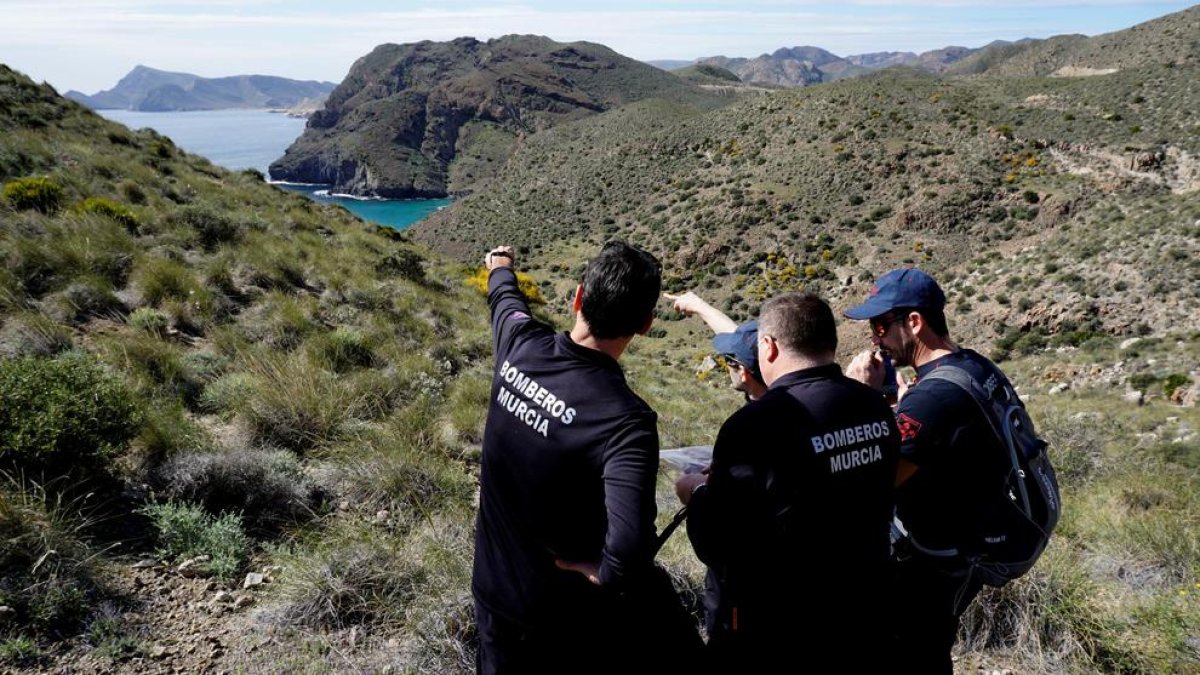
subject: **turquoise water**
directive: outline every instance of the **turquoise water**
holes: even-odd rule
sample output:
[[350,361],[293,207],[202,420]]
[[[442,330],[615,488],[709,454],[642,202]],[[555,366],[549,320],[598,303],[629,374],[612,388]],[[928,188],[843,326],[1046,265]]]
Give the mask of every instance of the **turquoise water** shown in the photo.
[[328,196],[326,186],[312,185],[302,185],[275,183],[279,187],[304,194],[317,201],[342,205],[359,217],[369,221],[402,229],[434,212],[454,202],[450,199],[431,200],[427,199],[399,200],[389,200],[375,199],[367,200]]
[[[97,111],[105,117],[134,129],[149,127],[170,138],[178,146],[186,151],[204,156],[216,164],[234,170],[253,168],[267,174],[270,163],[283,155],[284,151],[303,131],[306,120],[260,110],[235,110],[172,112],[147,112],[120,110]],[[326,186],[291,185],[277,184],[279,187],[304,194],[320,202],[340,204],[364,220],[400,229],[404,229],[433,212],[450,204],[453,200],[361,200],[328,196]]]

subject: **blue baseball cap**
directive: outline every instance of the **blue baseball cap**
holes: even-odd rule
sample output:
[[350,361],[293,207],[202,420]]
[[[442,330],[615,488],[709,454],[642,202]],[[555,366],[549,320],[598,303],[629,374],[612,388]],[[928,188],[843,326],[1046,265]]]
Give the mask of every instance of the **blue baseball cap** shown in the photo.
[[936,310],[942,310],[945,305],[945,297],[943,291],[934,279],[923,271],[913,268],[906,268],[891,271],[878,278],[872,287],[867,302],[843,312],[845,316],[850,319],[863,320],[874,318],[897,308],[914,308]]
[[730,356],[735,360],[747,367],[757,379],[761,381],[762,377],[758,367],[757,352],[758,324],[756,320],[752,320],[739,325],[734,332],[716,334],[711,341],[717,353]]

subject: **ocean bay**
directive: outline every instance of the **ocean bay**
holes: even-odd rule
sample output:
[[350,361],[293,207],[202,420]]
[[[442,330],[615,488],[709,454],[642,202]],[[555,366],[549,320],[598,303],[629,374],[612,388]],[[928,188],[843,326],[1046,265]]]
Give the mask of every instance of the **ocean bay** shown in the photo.
[[[264,110],[231,110],[168,112],[148,112],[124,110],[100,110],[99,115],[134,129],[149,127],[168,137],[183,150],[204,156],[217,165],[233,170],[255,169],[266,175],[271,162],[283,155],[284,151],[304,130],[306,120]],[[327,186],[278,184],[280,188],[304,194],[317,201],[341,205],[362,219],[398,229],[404,229],[433,212],[453,202],[449,199],[431,200],[402,200],[358,199],[328,194]]]

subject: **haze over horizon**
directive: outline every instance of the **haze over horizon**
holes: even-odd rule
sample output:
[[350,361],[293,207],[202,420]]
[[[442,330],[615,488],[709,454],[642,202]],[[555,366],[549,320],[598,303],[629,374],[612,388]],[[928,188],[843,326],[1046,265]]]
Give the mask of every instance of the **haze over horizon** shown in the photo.
[[565,42],[582,40],[604,44],[629,57],[643,60],[690,59],[706,56],[754,57],[787,46],[812,45],[843,55],[885,51],[926,51],[953,45],[978,47],[997,39],[1043,38],[1066,33],[1098,34],[1118,30],[1189,7],[1192,3],[1125,0],[1012,0],[999,6],[977,0],[850,0],[833,5],[812,1],[748,0],[736,3],[719,0],[613,1],[601,9],[564,8],[548,0],[530,0],[520,3],[470,3],[454,9],[427,1],[394,3],[375,0],[342,3],[334,8],[314,0],[180,0],[2,0],[5,21],[0,26],[0,61],[64,92],[72,89],[90,93],[110,88],[137,64],[209,77],[250,74],[340,82],[354,61],[378,45],[471,36],[483,40],[511,33],[540,34]]

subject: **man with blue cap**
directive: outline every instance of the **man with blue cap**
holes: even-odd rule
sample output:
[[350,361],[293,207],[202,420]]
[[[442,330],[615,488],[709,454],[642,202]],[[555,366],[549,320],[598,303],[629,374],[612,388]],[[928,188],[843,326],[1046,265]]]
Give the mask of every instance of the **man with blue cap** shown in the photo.
[[845,311],[847,318],[868,321],[875,349],[858,354],[849,365],[845,374],[879,390],[883,386],[886,359],[916,369],[917,382],[902,392],[895,412],[902,440],[896,479],[897,530],[902,536],[896,544],[896,654],[898,672],[953,673],[951,651],[957,634],[960,617],[982,586],[960,552],[972,551],[1009,466],[1005,461],[1006,453],[986,416],[968,391],[945,379],[929,377],[938,367],[960,368],[985,389],[1007,385],[1007,378],[992,362],[972,350],[960,348],[950,337],[944,312],[945,296],[935,279],[917,268],[888,271],[875,282],[865,303]]
[[732,388],[743,393],[748,401],[760,398],[768,390],[758,366],[757,352],[758,322],[754,320],[739,324],[692,292],[688,292],[678,295],[663,293],[664,297],[672,302],[674,309],[685,314],[699,316],[715,333],[712,342],[715,351],[722,356],[729,373]]

